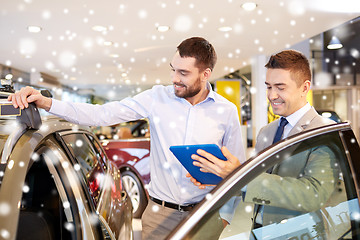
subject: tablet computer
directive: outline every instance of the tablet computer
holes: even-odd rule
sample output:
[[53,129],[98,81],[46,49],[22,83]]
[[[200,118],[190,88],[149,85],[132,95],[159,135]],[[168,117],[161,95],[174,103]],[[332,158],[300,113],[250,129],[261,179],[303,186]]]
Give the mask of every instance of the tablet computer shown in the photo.
[[203,184],[216,184],[220,182],[222,178],[212,173],[201,172],[199,167],[193,165],[193,161],[196,161],[191,158],[191,154],[197,154],[196,152],[199,148],[213,155],[222,160],[227,160],[222,153],[220,148],[215,144],[201,144],[199,145],[184,145],[170,146],[170,150],[176,157],[189,173],[198,181]]

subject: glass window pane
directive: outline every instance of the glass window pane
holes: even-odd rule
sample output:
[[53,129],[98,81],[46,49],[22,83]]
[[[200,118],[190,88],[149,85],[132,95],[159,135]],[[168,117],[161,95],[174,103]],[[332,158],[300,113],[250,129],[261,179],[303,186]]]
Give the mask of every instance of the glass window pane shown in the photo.
[[100,194],[105,178],[104,167],[102,162],[99,162],[100,157],[100,153],[96,151],[92,144],[84,134],[69,134],[62,137],[69,149],[75,157],[80,168],[82,174],[81,176],[86,183],[90,193],[96,206],[97,206],[99,200]]
[[[103,221],[102,224],[104,226],[108,226],[108,228],[105,232],[111,233],[117,236],[120,234],[120,228],[119,226],[123,218],[124,207],[122,186],[121,185],[120,173],[116,166],[106,166],[106,156],[101,147],[99,143],[90,135],[86,135],[90,141],[98,158],[99,165],[103,168],[104,172],[109,169],[106,182],[106,186],[104,185],[101,186],[102,192],[101,196],[102,198],[98,201],[97,210]],[[103,232],[106,229],[102,228]]]
[[65,212],[64,204],[61,199],[57,185],[45,162],[43,155],[41,155],[38,161],[35,161],[27,173],[23,188],[29,189],[23,193],[20,208],[19,219],[17,233],[17,239],[58,239],[57,236],[62,236],[62,239],[74,239],[76,232],[74,225],[73,207],[71,205],[65,211],[71,216],[68,218]]
[[95,140],[93,136],[89,135],[87,135],[88,138],[93,145],[95,153],[96,153],[97,158],[100,163],[104,168],[105,170],[106,166],[106,162],[107,160],[105,152],[102,149],[102,148],[97,140]]
[[96,162],[96,156],[91,146],[86,139],[83,134],[70,134],[63,137],[63,138],[70,150],[76,158],[81,167],[81,170],[86,176],[90,170],[95,166]]

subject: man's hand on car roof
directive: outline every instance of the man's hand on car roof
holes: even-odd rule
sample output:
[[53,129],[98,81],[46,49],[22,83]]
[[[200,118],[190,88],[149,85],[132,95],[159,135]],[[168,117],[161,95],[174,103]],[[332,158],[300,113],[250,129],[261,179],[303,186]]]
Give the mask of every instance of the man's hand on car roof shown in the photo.
[[20,109],[28,108],[29,104],[29,103],[34,102],[38,108],[42,108],[46,110],[47,111],[49,111],[52,103],[52,99],[44,96],[41,93],[41,92],[31,87],[28,86],[23,88],[19,91],[13,94],[12,94],[8,97],[8,101],[11,101],[14,107],[17,108],[22,108]]

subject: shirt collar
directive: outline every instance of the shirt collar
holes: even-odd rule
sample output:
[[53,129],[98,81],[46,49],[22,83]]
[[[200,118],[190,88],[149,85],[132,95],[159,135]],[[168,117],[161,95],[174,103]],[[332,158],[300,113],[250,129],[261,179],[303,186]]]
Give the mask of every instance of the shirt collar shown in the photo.
[[206,87],[209,91],[209,93],[204,101],[208,100],[206,99],[211,99],[215,101],[215,96],[214,92],[215,93],[212,88],[210,83],[208,81]]
[[289,123],[292,127],[295,126],[298,121],[302,118],[305,113],[311,109],[311,106],[308,102],[307,104],[292,114],[287,117],[286,118]]

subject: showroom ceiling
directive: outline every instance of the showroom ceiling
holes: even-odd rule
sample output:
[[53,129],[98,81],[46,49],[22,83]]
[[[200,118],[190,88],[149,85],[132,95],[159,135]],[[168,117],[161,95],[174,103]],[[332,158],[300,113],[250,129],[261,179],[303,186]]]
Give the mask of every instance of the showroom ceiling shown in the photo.
[[[155,84],[170,84],[170,69],[169,64],[178,44],[183,40],[192,36],[202,36],[208,39],[217,50],[218,62],[211,80],[219,78],[244,66],[249,65],[251,56],[259,54],[271,54],[337,26],[358,16],[360,11],[360,2],[356,0],[346,0],[340,1],[326,0],[258,0],[256,10],[246,11],[240,6],[246,1],[236,0],[208,1],[202,0],[148,1],[110,0],[106,1],[84,0],[75,1],[65,0],[60,1],[32,0],[5,0],[1,2],[0,19],[0,64],[28,72],[36,73],[41,72],[54,77],[62,84],[79,89],[87,89],[94,88],[96,93],[108,99],[116,99],[139,92]],[[36,34],[28,31],[28,26],[39,26],[42,30]],[[170,29],[162,33],[156,28],[166,26]],[[96,31],[95,26],[103,28]]]

